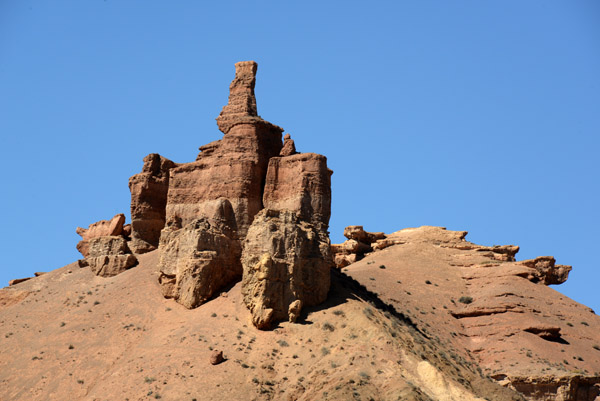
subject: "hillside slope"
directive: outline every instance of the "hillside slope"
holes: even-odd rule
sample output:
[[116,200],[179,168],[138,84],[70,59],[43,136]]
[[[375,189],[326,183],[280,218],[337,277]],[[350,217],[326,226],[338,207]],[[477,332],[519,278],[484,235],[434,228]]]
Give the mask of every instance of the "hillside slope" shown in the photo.
[[[425,227],[400,231],[405,241],[372,254],[340,271],[332,270],[332,286],[326,303],[307,310],[299,323],[280,323],[273,331],[260,331],[251,324],[251,315],[242,302],[239,283],[193,311],[162,297],[157,280],[157,251],[137,256],[141,264],[115,277],[102,278],[75,263],[0,291],[0,400],[217,400],[226,399],[287,400],[344,399],[367,400],[517,400],[522,399],[597,400],[600,365],[600,318],[589,310],[544,285],[514,274],[520,262],[497,262],[482,250],[458,249],[446,230]],[[530,328],[559,327],[560,337],[544,339]],[[213,350],[223,350],[226,361],[213,367],[209,361]],[[472,297],[470,304],[459,303],[460,297]]]

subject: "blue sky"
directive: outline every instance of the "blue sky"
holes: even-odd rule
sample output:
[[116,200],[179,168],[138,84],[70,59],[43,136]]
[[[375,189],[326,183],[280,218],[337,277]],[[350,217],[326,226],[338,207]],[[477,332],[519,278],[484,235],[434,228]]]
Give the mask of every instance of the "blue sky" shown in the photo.
[[344,225],[363,224],[367,230],[391,232],[407,227],[434,225],[469,231],[468,240],[485,245],[519,244],[519,260],[553,254],[559,263],[575,266],[568,282],[554,288],[600,312],[598,252],[600,239],[599,141],[600,125],[600,2],[594,1],[336,1],[324,2],[226,1],[4,0],[0,2],[0,134],[4,162],[2,212],[0,286],[11,279],[57,268],[79,258],[75,229],[122,212],[129,216],[128,178],[141,170],[143,156],[154,151],[177,162],[194,161],[199,146],[222,137],[214,121],[226,101],[236,61],[253,60],[259,62],[257,92],[259,115],[291,132],[298,150],[325,154],[334,173],[331,231],[332,241],[341,243]]

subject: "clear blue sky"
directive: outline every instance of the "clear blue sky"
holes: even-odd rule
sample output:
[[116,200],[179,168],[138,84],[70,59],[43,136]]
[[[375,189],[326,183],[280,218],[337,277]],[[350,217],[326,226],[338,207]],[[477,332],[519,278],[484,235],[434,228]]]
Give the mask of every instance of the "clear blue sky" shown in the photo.
[[214,121],[226,101],[236,61],[255,60],[259,63],[257,89],[259,115],[291,132],[299,150],[325,154],[333,171],[332,241],[341,242],[344,225],[363,224],[367,230],[388,232],[421,225],[436,225],[470,232],[468,239],[479,244],[515,244],[521,246],[520,259],[553,254],[559,263],[575,266],[568,282],[555,288],[599,312],[600,174],[600,1],[301,1],[232,1],[0,0],[0,133],[3,162],[0,286],[8,280],[58,268],[79,258],[75,228],[122,212],[129,216],[128,178],[141,170],[143,156],[155,151],[177,162],[194,161],[199,146],[222,137]]

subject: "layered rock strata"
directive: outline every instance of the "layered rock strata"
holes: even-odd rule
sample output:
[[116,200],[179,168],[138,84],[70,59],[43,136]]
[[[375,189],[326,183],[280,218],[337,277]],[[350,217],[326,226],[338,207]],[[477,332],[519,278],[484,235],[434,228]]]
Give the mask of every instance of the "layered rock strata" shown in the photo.
[[195,219],[206,215],[206,210],[214,200],[222,197],[230,201],[234,211],[238,233],[243,237],[254,217],[262,207],[262,199],[264,180],[270,158],[279,155],[282,148],[281,137],[283,129],[262,119],[257,113],[254,91],[257,67],[254,61],[236,63],[236,75],[230,86],[229,102],[223,109],[217,120],[218,127],[224,134],[223,138],[201,147],[200,152],[195,162],[184,164],[171,170],[166,212],[166,219],[181,219],[183,226]]
[[160,234],[165,225],[166,219],[166,211],[167,195],[169,187],[169,171],[177,165],[172,161],[155,153],[147,155],[143,160],[144,164],[141,173],[132,176],[129,180],[129,187],[131,194],[131,234],[132,240],[130,246],[135,253],[144,253],[156,249],[159,244]]
[[263,209],[256,217],[246,237],[242,256],[243,272],[242,291],[245,303],[251,312],[254,325],[260,329],[269,328],[275,321],[286,320],[296,321],[302,307],[316,305],[322,302],[326,299],[330,284],[330,269],[331,265],[330,244],[326,233],[317,226],[304,220],[295,212],[288,210]]
[[283,157],[274,157],[270,159],[265,183],[263,201],[265,208],[277,210],[291,210],[296,211],[300,219],[317,224],[323,223],[327,226],[330,218],[331,202],[331,178],[332,171],[327,168],[327,160],[325,156],[312,153],[301,153]]
[[[196,308],[228,285],[242,277],[242,248],[247,234],[252,231],[253,237],[244,253],[244,259],[255,265],[254,260],[268,254],[271,259],[280,261],[270,265],[269,274],[282,280],[293,280],[291,293],[280,290],[281,282],[270,280],[263,282],[262,291],[255,290],[254,275],[243,281],[249,286],[244,292],[255,295],[244,298],[251,311],[273,310],[272,315],[253,319],[258,326],[267,327],[273,320],[297,318],[303,305],[312,305],[323,300],[329,287],[328,277],[317,284],[312,276],[322,276],[331,264],[327,232],[331,201],[330,172],[324,156],[311,153],[298,154],[289,134],[282,145],[282,129],[258,117],[254,93],[256,66],[254,62],[236,63],[236,75],[230,87],[229,101],[217,119],[218,128],[225,134],[221,139],[200,147],[200,153],[194,162],[170,166],[168,181],[161,181],[160,194],[164,193],[164,184],[168,187],[164,209],[164,227],[160,236],[159,282],[164,296],[175,299],[187,308]],[[162,216],[160,204],[152,214],[142,207],[141,195],[136,195],[137,205],[133,205],[134,194],[143,194],[140,188],[156,181],[155,175],[143,172],[131,178],[132,210],[141,210],[139,220],[133,219],[134,238],[139,238],[144,219]],[[325,252],[315,245],[298,245],[278,238],[280,248],[274,249],[272,244],[259,242],[275,240],[262,232],[281,225],[283,231],[289,232],[303,244],[308,240],[327,245]],[[268,217],[254,218],[266,208],[270,209]],[[286,216],[283,220],[274,217],[280,213]],[[151,168],[144,169],[161,172],[165,169]],[[155,218],[156,226],[160,225],[161,219]],[[254,305],[266,305],[260,309]]]

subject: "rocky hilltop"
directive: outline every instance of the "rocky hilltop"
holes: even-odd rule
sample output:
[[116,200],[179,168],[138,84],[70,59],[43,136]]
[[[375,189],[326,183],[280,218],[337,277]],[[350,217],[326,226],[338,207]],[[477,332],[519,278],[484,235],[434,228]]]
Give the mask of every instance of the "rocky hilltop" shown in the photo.
[[590,309],[571,300],[547,286],[565,282],[572,267],[558,264],[550,255],[517,262],[518,245],[482,246],[466,241],[467,232],[434,227],[409,228],[389,234],[367,231],[361,226],[346,226],[344,244],[329,244],[328,225],[331,212],[331,175],[325,155],[298,152],[289,133],[258,116],[255,94],[256,62],[238,62],[228,101],[216,121],[224,137],[201,147],[196,161],[178,164],[156,153],[144,157],[142,171],[130,178],[131,224],[121,214],[76,230],[83,239],[76,245],[83,258],[58,270],[12,281],[10,287],[0,290],[0,399],[5,400],[232,400],[513,400],[600,401],[600,318]]

